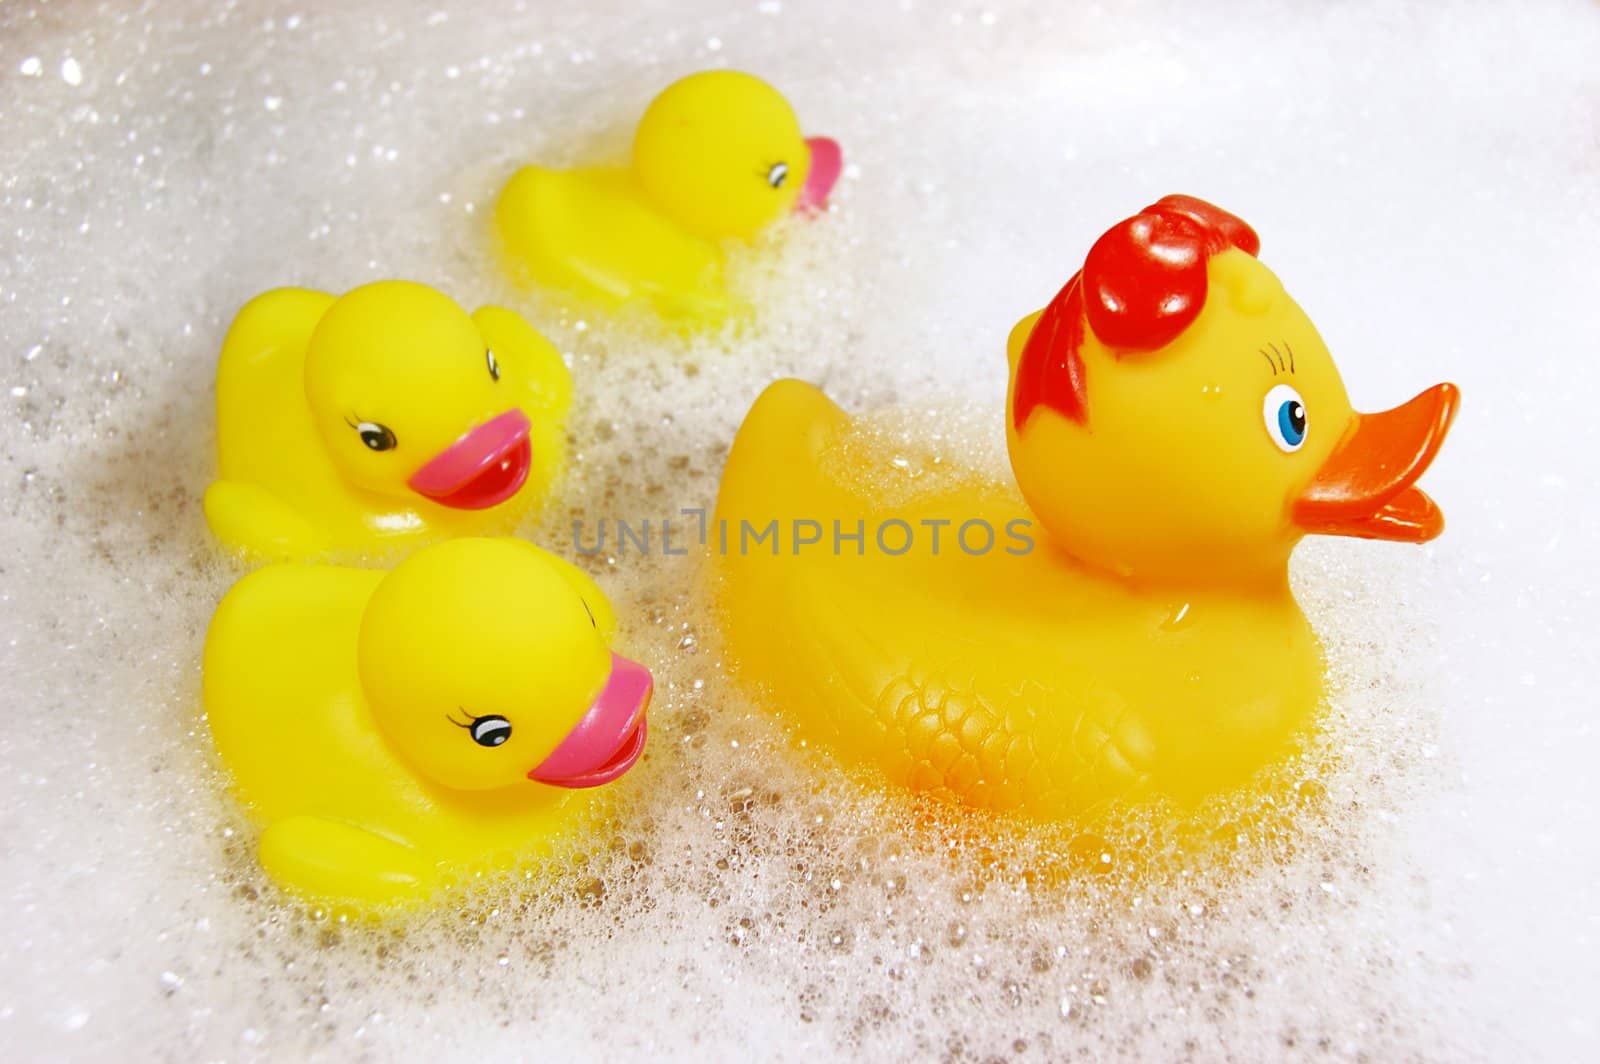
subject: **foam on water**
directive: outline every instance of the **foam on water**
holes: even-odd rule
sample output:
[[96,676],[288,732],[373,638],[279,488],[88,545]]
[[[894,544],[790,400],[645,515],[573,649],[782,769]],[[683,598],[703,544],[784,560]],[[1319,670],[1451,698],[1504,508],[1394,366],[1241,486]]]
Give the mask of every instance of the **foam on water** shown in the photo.
[[[1124,5],[743,4],[387,6],[165,4],[146,13],[0,2],[0,363],[4,388],[0,662],[7,722],[0,736],[0,1040],[14,1057],[475,1057],[649,1052],[675,1058],[844,1055],[926,1059],[1582,1058],[1596,1055],[1596,908],[1594,478],[1600,159],[1600,13],[1593,4],[1237,5],[1226,18],[1160,0]],[[1319,324],[1361,406],[1392,405],[1440,378],[1462,383],[1467,408],[1427,485],[1447,511],[1449,533],[1426,549],[1314,541],[1295,557],[1294,582],[1330,656],[1331,701],[1319,733],[1253,797],[1186,813],[1047,827],[967,817],[884,792],[788,739],[773,715],[741,696],[717,650],[690,559],[617,548],[614,522],[659,522],[710,502],[732,430],[764,383],[789,373],[815,381],[849,409],[902,405],[874,422],[918,473],[949,452],[1003,477],[1004,338],[1015,320],[1048,300],[1105,226],[1168,191],[1194,192],[1240,213],[1263,233],[1265,258]],[[287,906],[253,864],[253,830],[225,795],[199,707],[198,652],[212,607],[238,571],[207,539],[197,502],[211,472],[211,372],[231,314],[258,290],[289,283],[340,290],[387,275],[435,283],[468,305],[501,300],[523,309],[568,354],[578,381],[572,473],[562,498],[529,534],[571,554],[575,519],[614,534],[586,563],[618,602],[625,646],[659,675],[650,754],[619,788],[612,829],[558,863],[473,888],[431,917],[375,930]],[[489,262],[485,214],[516,164],[614,156],[650,94],[677,75],[715,64],[759,71],[791,96],[807,131],[841,139],[849,166],[832,211],[739,258],[737,273],[764,307],[758,325],[723,336],[677,341],[509,289]]]

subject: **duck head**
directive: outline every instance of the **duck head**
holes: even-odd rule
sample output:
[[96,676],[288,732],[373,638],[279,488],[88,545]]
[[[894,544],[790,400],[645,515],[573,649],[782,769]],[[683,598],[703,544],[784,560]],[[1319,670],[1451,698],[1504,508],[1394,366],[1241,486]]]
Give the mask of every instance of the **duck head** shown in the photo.
[[389,498],[423,498],[457,509],[484,509],[507,501],[523,486],[531,469],[530,421],[515,399],[527,390],[515,367],[502,365],[469,315],[449,298],[423,284],[385,280],[357,288],[335,301],[316,326],[305,356],[305,390],[312,417],[336,469],[351,486]]
[[1242,220],[1196,198],[1171,195],[1108,231],[1090,250],[1082,270],[1043,311],[1019,323],[1011,336],[1008,443],[1013,469],[1029,505],[1056,541],[1072,555],[1127,577],[1192,582],[1280,579],[1293,545],[1308,532],[1422,543],[1442,532],[1443,515],[1415,483],[1433,459],[1451,423],[1460,395],[1453,384],[1438,384],[1393,410],[1362,414],[1352,407],[1334,361],[1311,321],[1256,256],[1260,240]]
[[689,231],[707,239],[746,238],[790,211],[821,207],[843,168],[839,144],[827,138],[804,139],[792,108],[775,89],[752,75],[731,71],[709,71],[691,75],[672,84],[653,100],[640,122],[633,142],[633,170],[646,197],[661,211]]
[[362,688],[380,732],[411,769],[450,789],[478,791],[540,783],[569,788],[593,787],[617,779],[639,759],[647,737],[646,710],[653,688],[649,671],[609,649],[616,621],[607,602],[579,571],[523,540],[467,538],[419,550],[383,579],[369,603],[361,624],[357,662]]

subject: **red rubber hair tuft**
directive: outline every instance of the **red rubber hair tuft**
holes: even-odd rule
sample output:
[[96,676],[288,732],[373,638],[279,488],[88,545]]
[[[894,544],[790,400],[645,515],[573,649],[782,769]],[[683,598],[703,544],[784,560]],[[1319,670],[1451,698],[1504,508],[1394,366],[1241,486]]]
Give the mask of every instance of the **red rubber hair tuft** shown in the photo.
[[1081,271],[1072,277],[1040,315],[1018,361],[1013,400],[1014,425],[1020,430],[1037,407],[1043,405],[1080,424],[1086,421],[1086,379],[1080,351],[1086,324],[1100,342],[1122,355],[1157,350],[1174,341],[1202,311],[1207,293],[1206,260],[1232,246],[1256,256],[1260,245],[1258,236],[1243,220],[1193,196],[1171,195],[1111,228],[1091,247]]

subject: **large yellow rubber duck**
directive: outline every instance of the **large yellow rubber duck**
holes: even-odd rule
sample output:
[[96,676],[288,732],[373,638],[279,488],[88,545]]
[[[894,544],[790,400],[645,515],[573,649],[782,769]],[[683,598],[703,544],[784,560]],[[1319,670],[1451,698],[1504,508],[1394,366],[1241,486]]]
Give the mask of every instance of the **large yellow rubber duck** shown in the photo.
[[204,698],[210,729],[239,795],[263,826],[259,858],[272,878],[308,900],[372,909],[423,901],[447,879],[499,867],[548,849],[589,807],[574,791],[609,783],[631,768],[645,747],[651,678],[647,669],[610,651],[616,619],[600,589],[570,564],[522,540],[465,538],[421,549],[390,572],[299,564],[269,566],[244,578],[225,596],[211,622],[204,653]]
[[501,193],[494,216],[502,250],[514,276],[527,283],[572,290],[610,308],[637,301],[651,303],[661,316],[694,325],[716,325],[736,308],[725,284],[723,241],[748,238],[783,215],[822,206],[843,166],[839,145],[826,138],[804,139],[792,108],[776,90],[756,77],[731,70],[694,73],[668,87],[652,102],[637,127],[630,166],[554,170],[531,166],[519,169]]
[[444,537],[506,531],[544,497],[565,462],[564,420],[571,401],[572,379],[557,351],[516,313],[488,305],[469,315],[448,297],[419,283],[386,281],[361,286],[339,298],[313,290],[281,289],[262,294],[241,309],[224,343],[216,376],[219,479],[205,492],[204,509],[213,532],[227,544],[273,559],[303,558],[339,551],[372,551]]
[[767,692],[799,738],[880,768],[895,782],[972,805],[1051,817],[1083,812],[1109,800],[1163,795],[1184,803],[1239,784],[1281,752],[1319,705],[1324,665],[1315,636],[1289,590],[1287,559],[1307,532],[1420,542],[1442,531],[1440,511],[1414,484],[1438,450],[1459,399],[1454,385],[1440,384],[1387,413],[1357,414],[1317,329],[1256,256],[1257,235],[1239,219],[1195,198],[1173,196],[1113,228],[1090,251],[1083,269],[1042,312],[1020,322],[1010,338],[1009,451],[1020,495],[974,471],[932,476],[944,463],[910,461],[805,383],[774,383],[749,411],[726,464],[717,509],[720,624],[743,673]]

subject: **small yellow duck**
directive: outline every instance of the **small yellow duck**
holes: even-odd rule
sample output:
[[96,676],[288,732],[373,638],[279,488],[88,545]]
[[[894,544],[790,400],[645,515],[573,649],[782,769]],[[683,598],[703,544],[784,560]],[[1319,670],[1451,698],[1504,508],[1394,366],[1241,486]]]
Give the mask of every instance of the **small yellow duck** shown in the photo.
[[421,549],[390,572],[290,563],[266,567],[242,579],[224,598],[212,620],[204,651],[204,700],[211,733],[240,797],[263,825],[259,858],[272,879],[309,900],[373,910],[423,901],[449,877],[500,867],[548,848],[588,807],[573,791],[615,781],[637,761],[645,747],[652,678],[645,668],[610,651],[617,620],[602,592],[574,566],[522,540],[464,538]]
[[1083,268],[1042,313],[1023,319],[1010,336],[1009,452],[1021,497],[976,475],[953,475],[931,490],[899,469],[889,449],[808,384],[781,380],[760,396],[733,442],[717,506],[720,625],[743,672],[772,696],[797,734],[885,772],[893,781],[970,805],[1056,818],[1109,801],[1163,795],[1183,803],[1243,783],[1303,727],[1323,696],[1323,664],[1316,638],[1289,590],[1287,559],[1306,532],[1420,542],[1443,530],[1439,509],[1414,485],[1441,445],[1459,398],[1445,383],[1384,414],[1355,413],[1330,354],[1312,323],[1255,255],[1260,243],[1246,223],[1201,200],[1174,195],[1113,228],[1091,250]]
[[527,283],[573,290],[609,308],[640,300],[652,304],[661,316],[694,325],[716,325],[735,308],[723,277],[723,240],[747,238],[789,212],[821,208],[842,169],[842,153],[837,143],[824,137],[805,139],[787,101],[765,81],[733,70],[696,73],[671,85],[650,104],[636,131],[630,166],[553,170],[530,166],[517,171],[499,197],[494,220],[512,274]]
[[469,316],[451,299],[425,285],[382,280],[339,297],[303,289],[278,289],[255,298],[240,311],[225,340],[216,374],[219,479],[204,494],[208,525],[224,543],[270,559],[304,558],[339,551],[380,550],[428,539],[504,530],[542,500],[564,464],[564,420],[571,402],[572,378],[556,350],[515,312],[488,305]]

